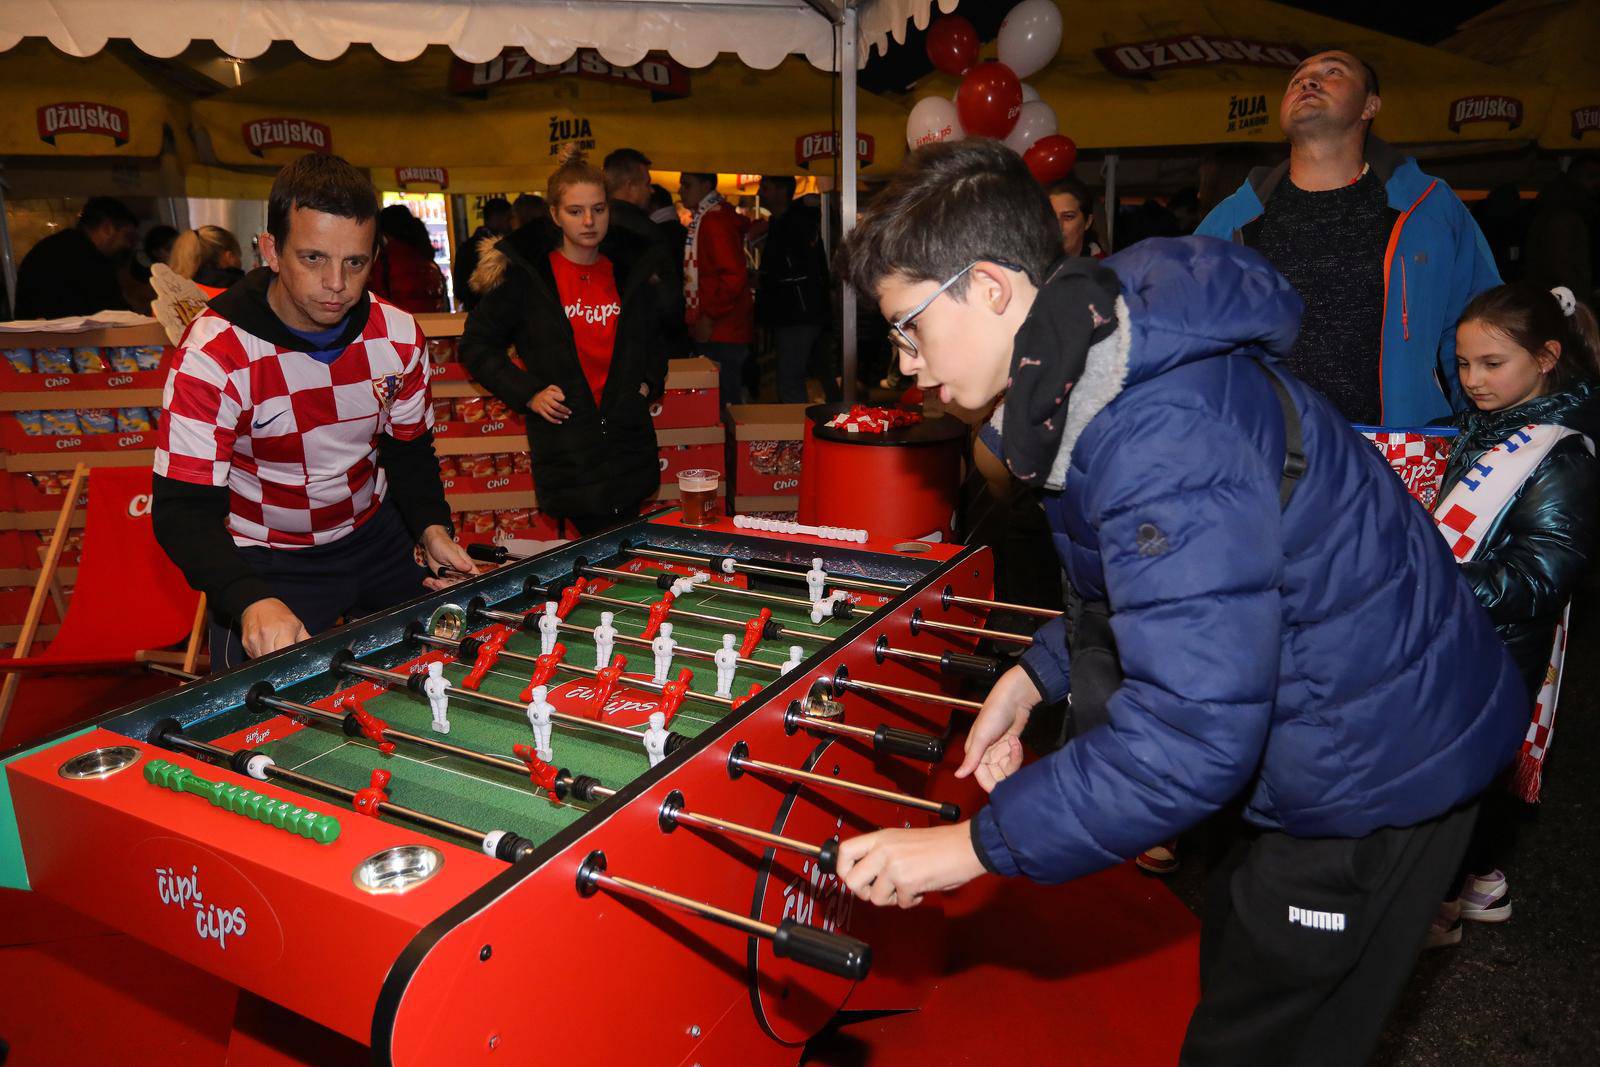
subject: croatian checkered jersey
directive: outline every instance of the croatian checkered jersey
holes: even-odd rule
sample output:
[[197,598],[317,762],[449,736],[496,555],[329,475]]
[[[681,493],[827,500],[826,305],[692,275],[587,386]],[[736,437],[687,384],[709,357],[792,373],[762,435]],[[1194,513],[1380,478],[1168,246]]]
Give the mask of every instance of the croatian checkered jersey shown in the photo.
[[188,328],[168,376],[154,462],[154,474],[193,484],[228,487],[231,496],[228,527],[236,545],[293,548],[328,544],[349,534],[371,516],[386,496],[386,478],[377,463],[376,438],[382,432],[404,442],[433,428],[425,339],[412,316],[379,298],[370,297],[367,325],[332,364],[325,364],[300,351],[283,348],[255,336],[210,308]]

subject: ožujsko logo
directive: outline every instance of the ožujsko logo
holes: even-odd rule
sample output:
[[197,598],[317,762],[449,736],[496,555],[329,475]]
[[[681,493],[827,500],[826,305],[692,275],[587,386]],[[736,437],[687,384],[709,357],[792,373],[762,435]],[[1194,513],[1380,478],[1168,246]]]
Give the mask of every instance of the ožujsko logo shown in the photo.
[[435,184],[441,191],[448,188],[448,170],[443,167],[396,167],[395,174],[397,183],[402,190],[409,184]]
[[1502,94],[1480,94],[1454,100],[1450,105],[1448,125],[1452,132],[1460,132],[1461,126],[1472,123],[1498,121],[1506,122],[1508,130],[1514,130],[1522,124],[1525,107],[1520,99]]
[[64,133],[85,133],[109,136],[119,148],[129,140],[129,116],[125,110],[109,105],[92,102],[63,102],[39,107],[36,112],[38,133],[41,140],[54,146],[58,135]]
[[[820,159],[832,159],[838,155],[838,138],[832,130],[797,136],[795,144],[795,159],[798,166],[809,169],[810,164]],[[857,134],[857,156],[862,166],[869,166],[873,162],[875,151],[875,139],[870,134]]]
[[1298,44],[1283,42],[1264,42],[1201,34],[1111,45],[1095,49],[1096,56],[1111,74],[1126,77],[1142,77],[1159,71],[1194,66],[1221,64],[1284,67],[1292,70],[1310,54]]
[[268,118],[242,124],[243,136],[247,149],[254,155],[261,156],[266,148],[295,148],[321,153],[330,153],[332,149],[331,129],[326,125],[308,120],[292,118]]
[[1573,109],[1571,113],[1571,135],[1574,139],[1578,139],[1591,130],[1600,130],[1600,104],[1594,104]]

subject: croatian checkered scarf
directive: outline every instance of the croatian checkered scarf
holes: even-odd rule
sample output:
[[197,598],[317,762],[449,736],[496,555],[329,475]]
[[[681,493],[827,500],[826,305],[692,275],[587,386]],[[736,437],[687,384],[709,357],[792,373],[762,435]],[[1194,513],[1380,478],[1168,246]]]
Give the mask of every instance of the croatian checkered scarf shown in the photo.
[[1067,398],[1083,372],[1090,347],[1111,334],[1116,328],[1116,304],[1121,284],[1113,271],[1088,258],[1063,259],[1049,272],[1024,323],[1015,336],[1009,378],[1005,394],[1004,459],[1014,476],[1029,486],[1044,486],[1059,450],[1066,422]]
[[[1553,424],[1529,424],[1514,432],[1477,460],[1434,509],[1435,521],[1459,563],[1471,562],[1485,537],[1526,480],[1536,471],[1543,459],[1564,439],[1577,431]],[[1564,663],[1569,604],[1557,625],[1549,666],[1533,707],[1529,727],[1518,754],[1510,783],[1511,792],[1527,803],[1536,803],[1540,796],[1543,764],[1550,747]]]

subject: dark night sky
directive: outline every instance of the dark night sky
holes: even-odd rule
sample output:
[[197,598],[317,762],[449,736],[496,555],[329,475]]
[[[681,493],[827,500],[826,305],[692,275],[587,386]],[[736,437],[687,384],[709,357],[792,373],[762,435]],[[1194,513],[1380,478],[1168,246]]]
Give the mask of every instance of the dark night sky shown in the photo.
[[[1294,0],[1288,6],[1430,45],[1451,34],[1460,23],[1493,6],[1498,0],[1451,0],[1447,3],[1408,3],[1401,0]],[[893,47],[887,56],[875,56],[862,74],[863,87],[880,91],[900,91],[932,69],[924,54],[923,33],[912,27],[906,45]],[[1014,0],[962,0],[955,11],[972,22],[985,42],[993,39],[1006,12],[1014,5]]]

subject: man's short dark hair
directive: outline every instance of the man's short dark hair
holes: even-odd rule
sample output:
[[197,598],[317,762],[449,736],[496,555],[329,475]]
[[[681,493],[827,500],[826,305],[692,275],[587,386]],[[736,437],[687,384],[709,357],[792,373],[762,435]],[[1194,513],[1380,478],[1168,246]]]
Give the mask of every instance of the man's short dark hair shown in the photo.
[[649,204],[652,211],[672,207],[675,201],[673,195],[663,186],[658,183],[653,183],[650,187],[650,195]]
[[761,179],[762,184],[769,184],[784,191],[792,198],[798,183],[793,175],[779,175],[764,175]]
[[649,180],[649,170],[653,162],[639,150],[627,146],[614,150],[605,156],[602,167],[609,190],[613,190],[625,184],[631,179],[642,175],[647,185]]
[[[841,250],[844,271],[863,298],[876,302],[879,285],[893,274],[915,281],[944,281],[977,260],[1001,262],[1019,267],[1038,285],[1053,262],[1061,256],[1061,232],[1042,189],[1016,153],[998,141],[977,138],[958,142],[940,142],[917,149],[906,158],[900,170],[876,198]],[[958,299],[965,295],[965,277],[949,290]]]
[[88,198],[81,211],[76,225],[86,230],[93,230],[108,222],[119,228],[138,225],[138,219],[127,206],[115,198],[102,196]]
[[379,210],[379,197],[367,173],[355,167],[339,156],[317,153],[309,153],[283,167],[275,178],[269,196],[266,228],[280,247],[286,242],[292,209],[302,208],[361,222],[375,219]]
[[513,210],[511,203],[503,197],[493,197],[483,202],[481,210],[482,217],[486,224],[492,216],[509,216]]
[[1053,183],[1046,190],[1047,196],[1066,194],[1074,197],[1082,214],[1091,216],[1095,214],[1093,195],[1085,184],[1074,175],[1069,174]]
[[523,193],[512,203],[512,210],[520,225],[526,225],[539,220],[546,216],[548,212],[546,201],[543,197],[535,194]]

